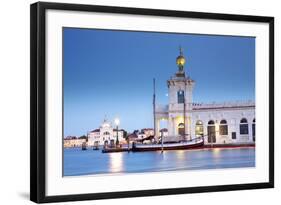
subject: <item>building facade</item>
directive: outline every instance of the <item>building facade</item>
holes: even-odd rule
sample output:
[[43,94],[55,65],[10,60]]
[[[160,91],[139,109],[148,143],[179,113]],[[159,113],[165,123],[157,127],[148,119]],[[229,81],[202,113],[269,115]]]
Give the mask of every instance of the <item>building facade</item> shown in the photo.
[[139,132],[145,136],[142,137],[147,137],[154,136],[154,129],[152,128],[145,128],[141,129],[141,132]]
[[91,131],[88,134],[88,146],[96,146],[108,144],[108,145],[112,145],[116,144],[117,138],[118,135],[118,141],[122,144],[124,140],[125,142],[124,135],[125,130],[121,129],[118,129],[117,131],[117,127],[114,128],[110,122],[109,122],[105,119],[99,128]]
[[78,147],[82,147],[82,144],[85,143],[86,143],[86,139],[81,139],[75,138],[77,139],[72,138],[74,139],[64,139],[64,147],[67,148]]
[[179,70],[167,81],[169,101],[168,105],[155,105],[154,121],[155,120],[156,139],[159,139],[160,123],[161,120],[168,120],[168,134],[164,135],[163,139],[169,141],[172,139],[189,140],[203,135],[206,144],[244,143],[255,143],[255,102],[251,101],[243,102],[213,103],[207,104],[193,102],[192,96],[195,83],[196,82],[186,75],[184,69],[185,59],[181,50],[180,55],[177,57],[176,62]]

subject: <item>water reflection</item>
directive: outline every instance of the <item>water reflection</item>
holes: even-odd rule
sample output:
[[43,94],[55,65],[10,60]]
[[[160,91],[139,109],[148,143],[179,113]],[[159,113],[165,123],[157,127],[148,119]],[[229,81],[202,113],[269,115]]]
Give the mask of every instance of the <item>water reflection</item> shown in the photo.
[[123,159],[123,155],[124,157],[123,153],[119,152],[120,153],[110,153],[109,156],[109,166],[110,172],[120,172],[124,170]]
[[179,150],[176,152],[176,156],[177,160],[184,160],[186,156],[186,154],[184,150]]
[[212,151],[214,157],[216,158],[220,157],[220,155],[221,149],[219,148],[214,148],[211,150],[209,151]]
[[89,150],[83,151],[80,148],[64,149],[64,175],[69,176],[95,174],[126,173],[137,173],[161,171],[193,170],[207,169],[224,168],[255,167],[255,148],[227,149],[217,148],[211,149],[189,150],[164,151],[164,153],[158,152],[131,152],[109,153],[105,154],[98,151]]

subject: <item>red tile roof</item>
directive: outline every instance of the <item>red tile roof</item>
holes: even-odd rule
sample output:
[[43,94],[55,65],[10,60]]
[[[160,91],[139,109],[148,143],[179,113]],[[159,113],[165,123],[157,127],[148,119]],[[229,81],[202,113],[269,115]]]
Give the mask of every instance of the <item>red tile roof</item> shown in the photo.
[[100,132],[100,129],[94,129],[96,130],[92,130],[91,132]]

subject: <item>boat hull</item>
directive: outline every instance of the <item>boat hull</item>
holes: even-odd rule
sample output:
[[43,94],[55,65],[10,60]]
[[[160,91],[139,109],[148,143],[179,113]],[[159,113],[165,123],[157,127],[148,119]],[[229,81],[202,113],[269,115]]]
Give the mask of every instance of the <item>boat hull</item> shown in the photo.
[[149,146],[141,145],[136,145],[138,144],[133,145],[132,150],[134,152],[150,151],[154,151],[171,150],[183,150],[196,148],[201,147],[203,147],[204,143],[205,142],[201,141],[200,142],[192,144],[179,143],[171,144],[163,144],[163,148],[162,146],[158,144],[153,146],[154,145],[147,145]]
[[127,148],[104,148],[102,151],[102,153],[106,153],[119,152],[127,152],[131,151]]

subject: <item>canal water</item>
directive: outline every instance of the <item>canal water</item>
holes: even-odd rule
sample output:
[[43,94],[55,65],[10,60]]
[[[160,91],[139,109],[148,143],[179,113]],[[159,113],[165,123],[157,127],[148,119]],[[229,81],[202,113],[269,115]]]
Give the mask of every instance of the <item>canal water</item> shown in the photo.
[[136,152],[102,153],[101,150],[94,150],[90,149],[83,151],[79,148],[66,148],[64,151],[64,176],[71,176],[116,173],[140,173],[145,172],[166,171],[189,170],[214,169],[225,168],[230,168],[255,167],[255,148],[229,148],[225,149],[221,148],[189,150],[164,151],[164,153],[158,152]]

